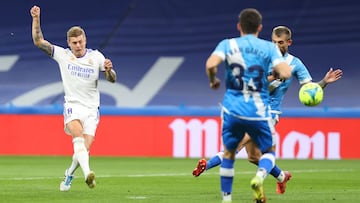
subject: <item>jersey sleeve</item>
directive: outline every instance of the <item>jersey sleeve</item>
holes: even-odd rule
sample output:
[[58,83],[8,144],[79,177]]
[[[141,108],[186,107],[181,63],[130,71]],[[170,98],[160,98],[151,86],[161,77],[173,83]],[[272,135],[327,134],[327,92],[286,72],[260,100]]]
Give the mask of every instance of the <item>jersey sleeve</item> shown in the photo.
[[96,59],[98,63],[99,70],[103,72],[105,71],[105,67],[104,65],[105,61],[105,57],[100,51],[96,50],[95,51],[96,55]]
[[217,55],[218,56],[223,60],[225,60],[226,56],[226,50],[228,50],[228,43],[229,45],[228,41],[230,40],[227,39],[225,39],[220,42],[219,43],[216,47],[214,51],[212,53],[213,55]]
[[55,45],[53,45],[53,50],[52,57],[55,61],[59,61],[65,54],[65,49],[59,46]]
[[308,70],[301,60],[299,58],[295,57],[294,60],[294,64],[296,69],[295,72],[295,76],[300,84],[305,84],[303,83],[311,82],[312,80],[312,78]]

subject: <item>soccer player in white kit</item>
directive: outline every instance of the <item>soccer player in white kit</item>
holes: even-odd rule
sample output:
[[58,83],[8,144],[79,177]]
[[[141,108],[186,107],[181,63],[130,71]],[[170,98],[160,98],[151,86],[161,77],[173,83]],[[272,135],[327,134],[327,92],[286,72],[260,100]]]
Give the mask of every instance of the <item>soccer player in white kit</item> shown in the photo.
[[72,141],[74,150],[71,166],[65,170],[65,176],[60,185],[60,191],[69,191],[75,170],[80,166],[84,175],[85,181],[89,188],[94,188],[96,184],[95,179],[95,173],[90,169],[89,162],[89,151],[94,139],[97,126],[99,122],[99,115],[100,95],[97,87],[100,71],[104,73],[105,79],[111,82],[116,82],[116,73],[113,69],[112,63],[110,59],[106,59],[102,53],[96,50],[86,49],[86,36],[84,30],[78,26],[71,27],[67,33],[67,41],[69,48],[63,48],[52,44],[44,39],[40,25],[40,7],[34,5],[30,11],[32,18],[32,36],[34,44],[57,62],[59,66],[65,94],[64,99],[64,122],[65,132],[73,137]]

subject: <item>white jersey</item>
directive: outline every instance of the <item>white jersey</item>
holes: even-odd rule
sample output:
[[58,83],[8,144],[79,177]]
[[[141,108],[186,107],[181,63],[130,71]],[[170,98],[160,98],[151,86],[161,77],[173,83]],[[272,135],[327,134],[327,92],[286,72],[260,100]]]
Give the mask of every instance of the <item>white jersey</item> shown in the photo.
[[104,64],[105,58],[102,53],[96,50],[87,49],[86,53],[83,57],[79,58],[74,56],[70,49],[65,49],[58,46],[54,46],[53,53],[53,59],[56,60],[59,65],[62,80],[65,94],[64,98],[66,103],[80,104],[90,108],[98,108],[100,103],[100,95],[99,91],[97,87],[98,86],[99,72],[101,71],[105,71]]

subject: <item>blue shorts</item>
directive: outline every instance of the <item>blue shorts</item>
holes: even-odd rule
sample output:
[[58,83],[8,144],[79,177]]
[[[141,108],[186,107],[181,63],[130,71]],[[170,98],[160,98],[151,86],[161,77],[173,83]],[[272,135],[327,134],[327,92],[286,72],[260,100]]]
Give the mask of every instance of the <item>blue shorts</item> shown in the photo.
[[227,114],[228,113],[223,113],[222,118],[222,137],[223,143],[228,150],[236,150],[240,142],[243,138],[246,132],[257,145],[261,151],[261,152],[265,152],[271,148],[273,144],[273,135],[275,132],[270,116],[268,120],[250,120],[239,118],[235,116]]

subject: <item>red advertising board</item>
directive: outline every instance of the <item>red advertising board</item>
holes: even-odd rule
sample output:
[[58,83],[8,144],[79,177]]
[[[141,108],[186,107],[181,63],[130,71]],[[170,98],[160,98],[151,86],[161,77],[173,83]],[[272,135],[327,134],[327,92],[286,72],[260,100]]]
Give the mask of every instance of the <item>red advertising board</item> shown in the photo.
[[278,125],[276,127],[277,132],[279,135],[278,155],[282,158],[291,158],[306,159],[310,158],[317,159],[345,159],[360,158],[360,149],[358,146],[360,139],[357,127],[360,123],[360,118],[282,118]]
[[[138,156],[161,157],[209,157],[221,150],[220,123],[219,117],[206,116],[202,117],[190,116],[116,116],[104,115],[101,119],[93,146],[91,150],[91,155],[108,156]],[[356,146],[360,141],[356,128],[360,122],[359,118],[289,118],[283,117],[277,126],[277,157],[287,159],[345,159],[360,158],[360,148]],[[72,155],[71,137],[65,134],[63,130],[63,115],[24,115],[2,114],[0,118],[0,133],[1,137],[0,150],[0,155]]]

